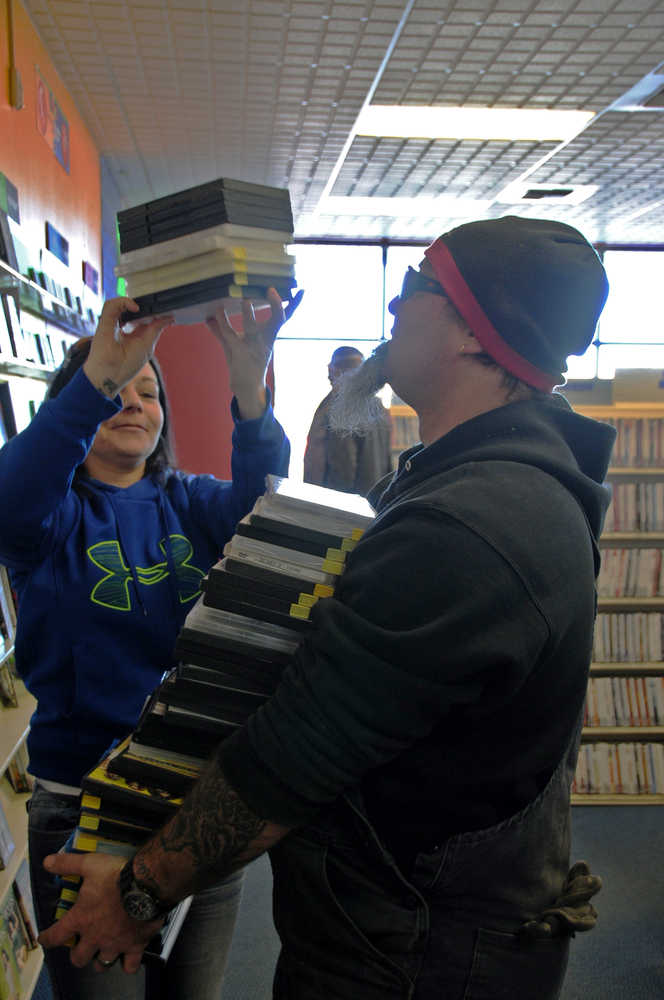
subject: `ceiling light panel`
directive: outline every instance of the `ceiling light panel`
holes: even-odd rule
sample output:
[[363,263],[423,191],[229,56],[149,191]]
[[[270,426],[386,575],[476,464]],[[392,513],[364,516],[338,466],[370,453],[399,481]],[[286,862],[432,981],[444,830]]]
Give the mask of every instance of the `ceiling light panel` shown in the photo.
[[411,138],[477,139],[506,141],[523,140],[541,141],[568,140],[581,131],[593,117],[593,111],[575,110],[554,110],[526,108],[432,107],[369,105],[362,113],[356,125],[356,132],[360,135]]

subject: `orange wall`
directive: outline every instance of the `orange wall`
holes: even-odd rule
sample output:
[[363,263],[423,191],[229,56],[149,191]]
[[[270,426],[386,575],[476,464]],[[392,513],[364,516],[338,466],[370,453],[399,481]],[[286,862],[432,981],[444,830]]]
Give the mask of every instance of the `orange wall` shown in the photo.
[[[7,22],[9,0],[0,0],[0,169],[19,190],[22,241],[34,252],[30,262],[39,267],[39,250],[43,248],[43,270],[78,294],[81,288],[81,262],[86,259],[99,271],[101,291],[101,257],[102,195],[99,151],[19,0],[13,0],[15,41],[15,61],[23,82],[24,106],[19,112],[9,106],[8,75],[9,60]],[[163,334],[156,353],[164,372],[171,408],[178,463],[187,471],[229,478],[232,424],[227,369],[222,349],[205,325],[173,328]],[[36,126],[36,66],[55,96],[70,126],[70,174],[64,170]],[[70,242],[70,281],[64,280],[59,264],[45,248],[45,221],[49,221]],[[98,313],[102,300],[86,293],[83,301]]]
[[[33,25],[19,0],[0,0],[0,169],[19,190],[22,240],[37,257],[29,262],[39,266],[39,249],[44,248],[44,270],[60,281],[54,259],[45,249],[45,222],[49,221],[69,242],[71,288],[80,291],[82,261],[87,259],[101,274],[101,188],[98,150],[73,101],[53,65]],[[36,122],[36,66],[53,93],[68,121],[70,133],[70,173],[66,172],[38,130]],[[8,2],[13,2],[15,43],[15,61],[23,83],[24,105],[21,111],[10,108],[8,82]],[[87,303],[98,311],[99,302],[90,297]]]
[[191,473],[210,473],[222,479],[230,479],[230,460],[232,425],[229,409],[231,400],[226,363],[222,347],[203,323],[190,326],[176,326],[165,329],[157,346],[156,355],[162,369],[171,410],[177,462],[180,467]]
[[[233,424],[230,414],[231,395],[224,350],[204,323],[190,326],[175,326],[166,329],[159,340],[156,353],[163,375],[170,404],[177,462],[179,467],[190,473],[210,473],[221,479],[229,479],[231,475],[230,459]],[[270,366],[268,381],[274,398],[273,372]],[[267,311],[259,309],[257,313],[259,319],[267,315]],[[238,317],[234,316],[230,319],[235,327]]]

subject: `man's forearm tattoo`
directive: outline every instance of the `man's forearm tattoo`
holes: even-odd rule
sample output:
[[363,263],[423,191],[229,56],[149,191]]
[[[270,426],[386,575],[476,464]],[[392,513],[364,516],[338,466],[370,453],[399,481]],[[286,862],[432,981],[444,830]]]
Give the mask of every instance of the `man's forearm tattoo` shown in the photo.
[[[164,856],[188,854],[194,881],[209,882],[211,876],[221,879],[266,848],[257,844],[267,824],[246,805],[227,782],[214,758],[175,816],[157,835],[155,846]],[[151,866],[148,852],[145,867],[145,882],[154,881],[150,873]],[[136,858],[135,873],[140,879],[139,870],[140,858]],[[253,850],[246,851],[251,843]]]
[[145,858],[138,854],[134,857],[133,866],[134,876],[138,883],[146,888],[154,894],[157,898],[161,898],[160,887],[151,870],[146,863]]

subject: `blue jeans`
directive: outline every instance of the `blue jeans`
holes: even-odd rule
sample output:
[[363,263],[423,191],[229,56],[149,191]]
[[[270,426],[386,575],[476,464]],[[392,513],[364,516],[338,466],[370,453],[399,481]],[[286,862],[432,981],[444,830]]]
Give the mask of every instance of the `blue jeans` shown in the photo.
[[[219,1000],[223,978],[241,896],[243,875],[241,870],[219,884],[195,896],[157,988],[150,993],[166,1000]],[[29,853],[32,890],[39,930],[43,930],[52,924],[59,891],[55,878],[44,870],[42,863],[45,856],[57,852],[67,840],[79,819],[79,801],[77,797],[52,793],[37,784],[29,804]],[[71,964],[67,947],[45,951],[45,960],[56,1000],[146,1000],[146,971],[144,965],[134,977],[125,974],[118,963],[103,973],[96,973],[90,966],[80,970]]]

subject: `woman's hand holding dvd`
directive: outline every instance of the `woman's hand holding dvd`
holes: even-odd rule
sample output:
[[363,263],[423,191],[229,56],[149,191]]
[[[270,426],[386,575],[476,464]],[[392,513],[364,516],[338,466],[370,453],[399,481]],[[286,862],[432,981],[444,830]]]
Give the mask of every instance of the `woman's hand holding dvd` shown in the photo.
[[119,324],[122,313],[138,311],[139,307],[130,297],[117,297],[106,301],[103,306],[97,329],[91,344],[89,355],[83,366],[86,376],[99,391],[110,398],[114,398],[134,377],[152,357],[161,332],[173,321],[171,316],[159,316],[125,331]]

